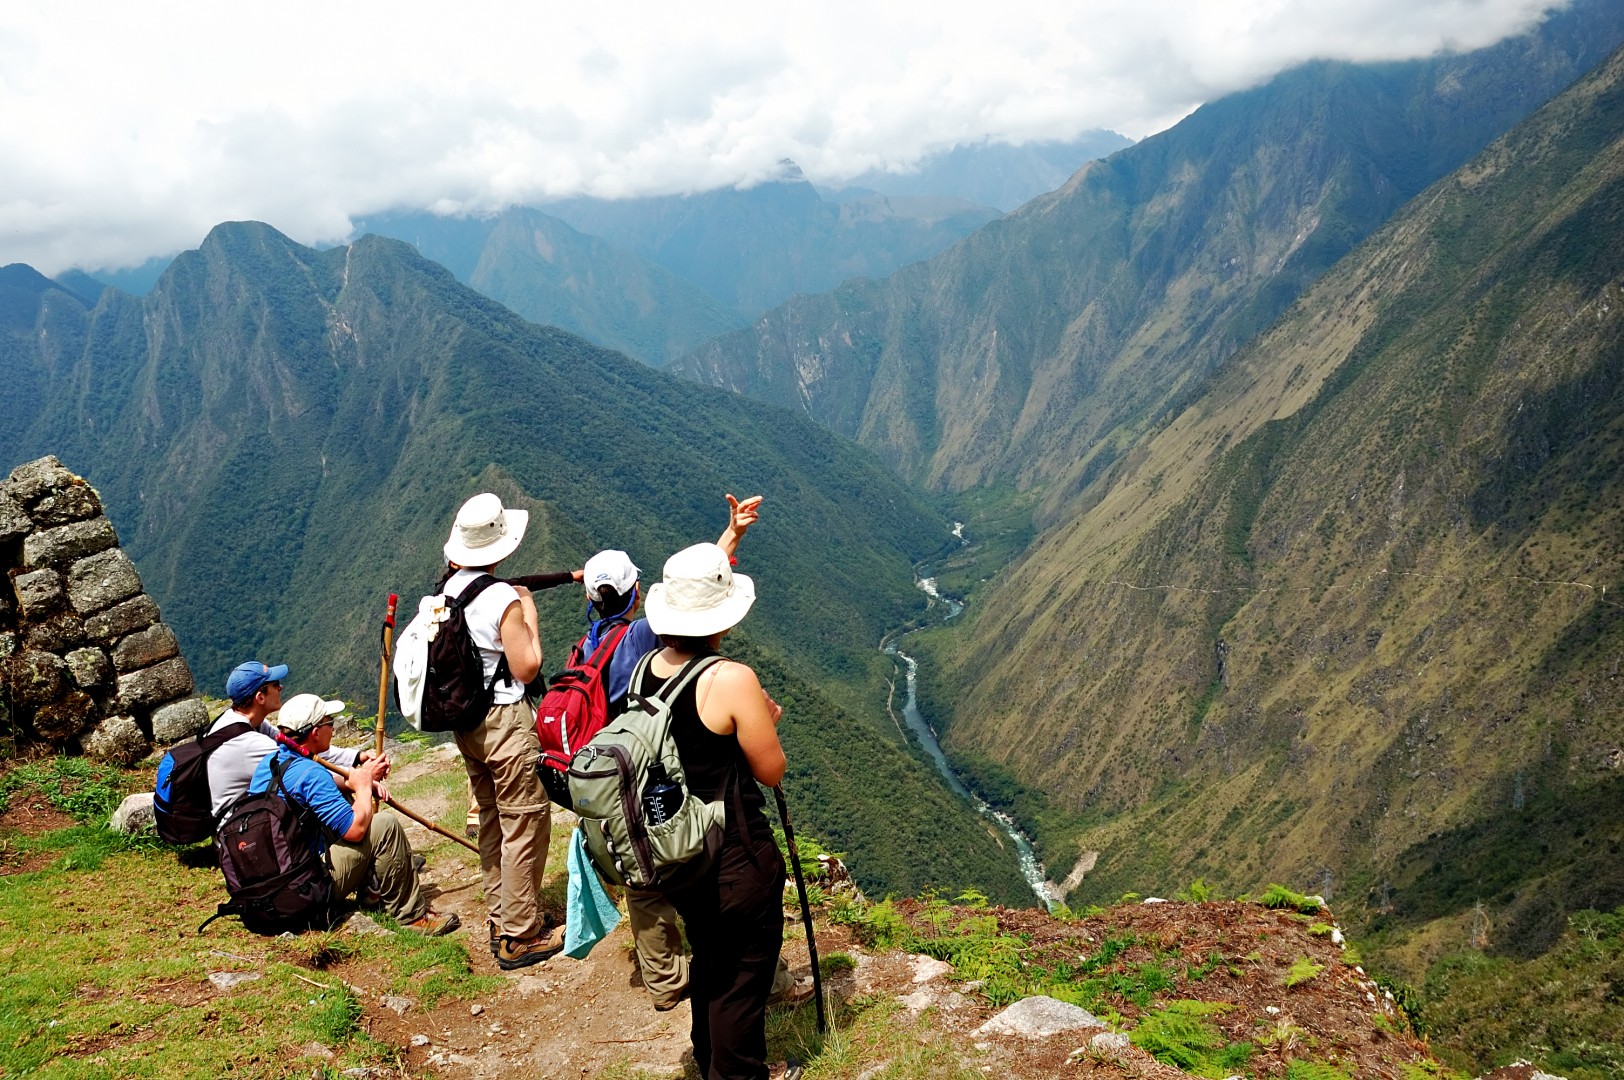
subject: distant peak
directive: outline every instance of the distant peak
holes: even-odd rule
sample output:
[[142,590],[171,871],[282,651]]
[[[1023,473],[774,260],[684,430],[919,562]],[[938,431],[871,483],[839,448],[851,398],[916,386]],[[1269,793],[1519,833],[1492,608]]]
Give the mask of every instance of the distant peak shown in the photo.
[[806,183],[806,178],[802,170],[796,162],[789,158],[784,158],[777,162],[776,171],[770,178],[770,182],[789,183]]

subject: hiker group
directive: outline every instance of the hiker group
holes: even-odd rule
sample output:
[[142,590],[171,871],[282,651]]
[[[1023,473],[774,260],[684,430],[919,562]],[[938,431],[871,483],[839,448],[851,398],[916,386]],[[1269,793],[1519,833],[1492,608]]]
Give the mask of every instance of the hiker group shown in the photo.
[[[753,581],[732,569],[739,542],[759,517],[761,498],[728,499],[728,522],[717,542],[697,544],[672,555],[645,598],[635,563],[620,549],[599,551],[579,570],[503,578],[496,568],[521,545],[530,516],[486,492],[461,506],[444,546],[445,574],[400,635],[393,667],[400,711],[419,730],[452,732],[472,788],[490,953],[504,971],[528,967],[568,950],[582,956],[595,931],[592,897],[606,903],[604,884],[623,889],[641,976],[657,1010],[691,997],[693,1049],[701,1077],[766,1077],[765,1011],[770,997],[797,992],[780,958],[785,865],[765,816],[761,784],[777,787],[787,764],[776,731],[782,713],[749,666],[720,656],[720,639],[742,620],[755,600]],[[288,666],[249,661],[233,669],[226,684],[231,706],[196,742],[176,747],[161,765],[155,802],[162,834],[181,843],[202,839],[212,829],[231,900],[219,908],[261,933],[328,924],[344,899],[377,906],[408,929],[437,936],[458,929],[458,915],[433,911],[417,878],[422,859],[412,854],[397,816],[383,809],[391,763],[381,750],[332,748],[333,723],[344,704],[308,693],[282,700]],[[549,689],[541,679],[542,649],[534,592],[572,583],[585,587],[589,626]],[[571,841],[570,918],[559,924],[539,899],[555,803],[576,813],[580,825]],[[206,817],[195,806],[200,783],[207,794]],[[682,953],[681,917],[692,955]]]

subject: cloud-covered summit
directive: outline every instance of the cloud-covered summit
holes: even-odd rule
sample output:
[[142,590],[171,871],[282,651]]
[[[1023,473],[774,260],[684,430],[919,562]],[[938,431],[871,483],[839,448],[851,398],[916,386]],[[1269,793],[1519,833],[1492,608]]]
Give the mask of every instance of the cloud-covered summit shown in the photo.
[[306,243],[344,239],[355,216],[397,207],[472,214],[574,194],[616,197],[696,191],[773,179],[786,157],[823,179],[905,166],[927,153],[965,142],[1055,140],[1103,126],[1138,138],[1167,126],[1203,101],[1255,83],[1306,59],[1391,60],[1481,46],[1530,26],[1547,7],[1545,0],[1130,0],[1012,0],[995,6],[837,3],[806,5],[628,3],[617,5],[476,3],[451,9],[429,3],[283,3],[276,7],[139,2],[5,6],[0,26],[0,262],[24,261],[51,273],[69,266],[124,266],[193,244],[218,220],[265,219]]

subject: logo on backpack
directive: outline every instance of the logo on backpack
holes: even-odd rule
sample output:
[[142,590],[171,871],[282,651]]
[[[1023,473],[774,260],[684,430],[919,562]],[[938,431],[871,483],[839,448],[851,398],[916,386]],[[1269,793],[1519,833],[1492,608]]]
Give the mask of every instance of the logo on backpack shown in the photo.
[[172,844],[191,844],[214,836],[215,819],[211,811],[212,802],[206,764],[214,751],[229,741],[252,730],[248,723],[239,720],[212,734],[199,733],[195,739],[173,747],[161,760],[156,774],[153,805],[157,833],[162,840]]
[[422,597],[417,613],[398,638],[393,664],[397,705],[406,721],[421,732],[468,731],[481,723],[493,704],[495,683],[509,679],[506,657],[501,658],[490,680],[484,678],[482,657],[468,630],[464,613],[468,604],[499,579],[482,574],[467,584],[460,595],[451,598],[444,593]]
[[553,678],[538,707],[535,723],[541,754],[536,767],[542,783],[552,801],[567,809],[572,808],[566,775],[575,752],[586,746],[608,723],[608,703],[605,670],[631,627],[622,623],[602,639],[590,658],[583,661],[584,638],[573,647],[566,668]]
[[270,760],[272,783],[265,792],[245,794],[227,809],[216,837],[216,848],[230,898],[199,930],[221,916],[237,915],[248,930],[266,935],[326,928],[332,923],[332,884],[327,864],[313,842],[321,826],[310,812],[289,799],[282,779],[286,766],[279,753]]
[[567,773],[569,792],[590,859],[609,883],[641,889],[667,889],[682,885],[705,871],[721,846],[727,815],[723,801],[705,802],[688,791],[682,764],[670,735],[671,705],[688,685],[721,657],[712,654],[691,659],[657,694],[646,697],[637,693],[653,653],[642,657],[633,673],[625,711],[573,756]]

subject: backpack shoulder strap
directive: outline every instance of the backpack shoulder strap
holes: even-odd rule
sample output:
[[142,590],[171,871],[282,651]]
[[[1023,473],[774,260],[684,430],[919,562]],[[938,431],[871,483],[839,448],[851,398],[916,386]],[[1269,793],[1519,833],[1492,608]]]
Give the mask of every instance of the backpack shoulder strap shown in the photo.
[[455,609],[463,609],[491,585],[498,584],[500,580],[489,574],[481,574],[468,584],[459,595],[447,598],[448,605]]
[[587,666],[601,670],[609,663],[618,647],[629,632],[629,624],[622,623],[610,631],[609,636],[600,640],[598,647],[586,662]]
[[211,754],[221,746],[234,739],[253,730],[252,726],[245,721],[236,721],[213,733],[200,732],[196,738],[205,756]]

